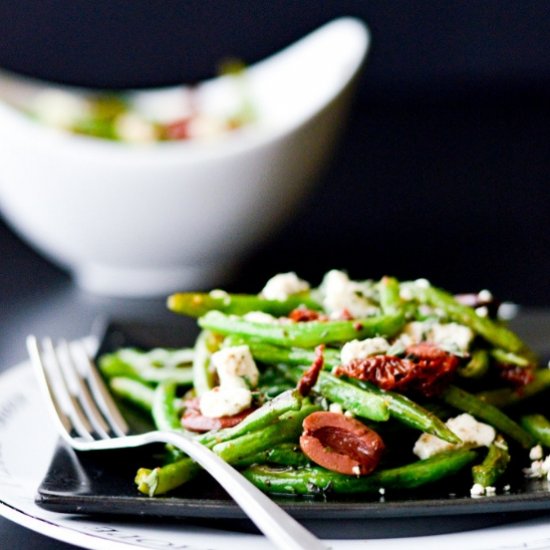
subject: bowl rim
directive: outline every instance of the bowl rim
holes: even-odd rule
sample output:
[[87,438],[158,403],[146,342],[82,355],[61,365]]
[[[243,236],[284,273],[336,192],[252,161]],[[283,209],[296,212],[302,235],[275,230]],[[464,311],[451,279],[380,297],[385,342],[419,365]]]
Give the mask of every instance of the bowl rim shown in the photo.
[[[290,134],[294,133],[331,107],[338,97],[348,89],[359,73],[368,53],[371,39],[369,29],[365,22],[357,18],[346,16],[328,22],[291,44],[250,67],[258,67],[304,40],[331,27],[346,25],[356,33],[361,43],[358,48],[357,60],[342,79],[342,85],[335,88],[322,105],[285,124],[272,126],[255,123],[222,134],[211,140],[200,140],[194,139],[170,142],[155,142],[144,144],[131,144],[76,134],[40,123],[27,116],[24,112],[4,101],[0,101],[0,118],[4,118],[22,131],[28,132],[45,148],[57,149],[61,147],[70,149],[71,154],[87,156],[100,154],[107,158],[122,160],[130,156],[133,162],[137,160],[141,163],[160,161],[164,162],[169,161],[192,163],[241,154],[283,139]],[[37,83],[49,82],[2,69],[0,75],[5,74],[20,80]],[[182,85],[124,90],[129,93],[136,91],[167,91],[183,87]],[[77,91],[90,90],[82,87],[67,85],[58,85],[64,89]],[[216,79],[209,79],[200,84],[206,84]]]

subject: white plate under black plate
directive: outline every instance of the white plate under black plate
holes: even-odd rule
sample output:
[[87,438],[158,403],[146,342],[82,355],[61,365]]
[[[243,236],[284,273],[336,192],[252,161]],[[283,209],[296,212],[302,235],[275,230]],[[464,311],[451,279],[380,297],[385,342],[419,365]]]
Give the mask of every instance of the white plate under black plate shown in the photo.
[[[550,510],[550,489],[547,480],[526,480],[517,466],[515,471],[499,484],[499,490],[495,496],[471,498],[469,494],[471,483],[468,472],[463,476],[409,492],[387,491],[384,496],[371,495],[349,498],[328,496],[324,499],[276,498],[279,504],[320,536],[334,538],[370,538],[397,537],[461,531],[523,519]],[[215,517],[217,527],[248,530],[253,528],[242,512],[217,484],[206,473],[167,497],[149,498],[138,493],[133,482],[133,477],[138,467],[159,465],[162,447],[97,453],[76,453],[60,442],[50,467],[39,489],[36,504],[50,511],[107,516],[127,516],[167,521],[184,519],[199,524],[206,523],[211,526]],[[142,347],[188,345],[195,335],[181,332],[181,326],[175,331],[173,326],[153,326],[141,323],[118,322],[108,326],[103,339],[100,352],[128,345]],[[507,492],[501,488],[505,485],[511,485]]]

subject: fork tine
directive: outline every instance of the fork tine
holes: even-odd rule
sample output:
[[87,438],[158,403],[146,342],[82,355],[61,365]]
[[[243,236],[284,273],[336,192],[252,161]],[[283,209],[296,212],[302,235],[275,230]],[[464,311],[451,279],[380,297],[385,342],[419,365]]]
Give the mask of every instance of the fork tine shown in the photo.
[[75,432],[81,437],[87,440],[93,440],[92,432],[93,428],[81,407],[75,395],[74,388],[71,387],[74,377],[65,362],[61,361],[57,351],[49,337],[42,340],[42,348],[45,353],[43,364],[47,367],[45,371],[47,379],[57,401],[69,419]]
[[87,350],[82,342],[72,342],[71,349],[74,359],[80,368],[80,374],[85,377],[89,389],[98,408],[114,433],[118,436],[123,436],[128,434],[129,429],[126,422],[120,413],[117,406],[114,401],[101,376],[91,360]]
[[95,435],[102,439],[106,439],[110,437],[108,434],[109,428],[95,404],[85,380],[81,374],[77,363],[74,359],[70,345],[65,340],[61,340],[58,346],[58,357],[60,364],[63,369],[71,394],[78,402],[87,419],[95,431]]
[[26,338],[27,349],[38,380],[41,390],[45,396],[47,405],[49,406],[54,417],[57,421],[59,432],[66,438],[71,438],[70,434],[72,427],[71,422],[57,401],[49,382],[45,364],[41,353],[38,341],[35,336],[31,335]]
[[[59,433],[68,441],[71,441],[73,428],[77,431],[75,425],[74,412],[71,416],[71,412],[70,400],[63,386],[63,382],[61,374],[56,367],[55,362],[47,361],[42,350],[37,338],[31,335],[27,337],[26,345],[42,391],[57,423]],[[86,434],[86,430],[81,426],[82,433]],[[82,436],[88,439],[92,439],[88,432],[88,436]],[[76,424],[80,420],[76,417]]]

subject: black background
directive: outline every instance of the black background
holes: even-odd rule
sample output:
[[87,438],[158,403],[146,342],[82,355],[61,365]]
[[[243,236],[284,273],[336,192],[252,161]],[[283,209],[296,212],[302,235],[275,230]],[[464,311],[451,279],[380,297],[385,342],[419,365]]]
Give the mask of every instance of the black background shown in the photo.
[[[491,288],[498,296],[528,305],[550,305],[549,279],[550,265],[548,224],[550,157],[550,6],[548,2],[493,1],[475,2],[382,1],[374,0],[245,2],[225,0],[107,0],[1,0],[0,5],[0,66],[47,79],[99,87],[134,87],[196,81],[214,74],[219,60],[232,54],[251,64],[336,16],[356,15],[368,23],[372,34],[372,49],[360,83],[347,133],[330,168],[293,222],[245,260],[240,272],[226,280],[226,288],[257,291],[271,273],[294,269],[314,283],[330,267],[347,268],[353,277],[375,277],[387,273],[404,278],[424,276],[454,291]],[[0,226],[0,236],[6,241],[9,277],[34,254]],[[59,273],[44,260],[38,270],[25,273],[30,288]]]

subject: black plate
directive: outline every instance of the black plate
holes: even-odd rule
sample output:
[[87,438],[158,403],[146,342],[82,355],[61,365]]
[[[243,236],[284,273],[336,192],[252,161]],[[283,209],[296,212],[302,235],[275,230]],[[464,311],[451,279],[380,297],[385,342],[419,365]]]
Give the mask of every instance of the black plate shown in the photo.
[[[279,504],[320,536],[334,538],[373,538],[411,536],[459,531],[519,520],[550,510],[550,491],[546,480],[526,480],[517,466],[514,474],[499,484],[498,495],[471,499],[469,474],[418,490],[406,492],[387,491],[385,495],[367,496],[349,498],[328,497],[324,499],[290,498],[276,498]],[[162,447],[95,453],[76,453],[61,442],[57,448],[50,467],[38,491],[36,504],[50,511],[108,516],[123,516],[160,521],[184,520],[213,527],[252,530],[252,525],[238,507],[215,481],[205,474],[167,497],[148,498],[137,493],[132,477],[140,466],[152,467],[159,464]],[[139,346],[143,347],[188,345],[194,335],[187,326],[119,322],[108,325],[102,340],[100,353],[122,346]],[[510,485],[510,491],[503,492],[504,485]]]

